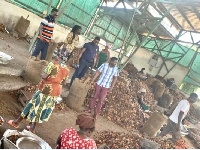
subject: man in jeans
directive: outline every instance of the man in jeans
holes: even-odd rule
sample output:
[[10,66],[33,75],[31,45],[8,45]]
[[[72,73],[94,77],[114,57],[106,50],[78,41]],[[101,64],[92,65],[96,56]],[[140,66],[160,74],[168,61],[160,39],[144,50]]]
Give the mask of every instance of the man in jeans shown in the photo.
[[114,87],[117,80],[117,76],[119,76],[118,68],[116,67],[117,61],[118,59],[116,57],[112,57],[109,63],[105,63],[100,66],[97,71],[92,81],[93,84],[95,80],[96,80],[99,75],[101,75],[97,82],[95,90],[95,92],[94,96],[91,101],[89,110],[86,112],[91,113],[91,110],[93,110],[96,104],[96,100],[99,99],[98,103],[96,107],[96,109],[94,113],[95,120],[100,111],[103,103],[108,91],[111,92],[113,88]]
[[41,51],[41,55],[40,59],[42,60],[45,60],[47,54],[47,50],[49,45],[49,41],[50,41],[52,36],[55,24],[55,19],[58,15],[58,10],[54,8],[53,10],[52,8],[51,14],[45,17],[42,21],[39,28],[39,33],[37,37],[37,42],[34,52],[33,51],[32,56],[37,57]]
[[165,136],[171,132],[172,132],[172,141],[175,142],[180,139],[181,133],[180,134],[182,120],[183,120],[189,111],[190,108],[190,104],[192,104],[196,102],[198,98],[198,95],[196,93],[192,93],[188,99],[181,100],[169,118],[167,126],[166,126],[160,134],[161,137]]
[[85,74],[88,70],[92,63],[93,61],[93,68],[96,64],[96,60],[97,54],[99,51],[99,46],[98,46],[100,39],[99,37],[95,37],[95,39],[91,42],[84,44],[84,45],[78,59],[78,66],[76,70],[71,79],[70,86],[70,88],[75,78],[81,79]]

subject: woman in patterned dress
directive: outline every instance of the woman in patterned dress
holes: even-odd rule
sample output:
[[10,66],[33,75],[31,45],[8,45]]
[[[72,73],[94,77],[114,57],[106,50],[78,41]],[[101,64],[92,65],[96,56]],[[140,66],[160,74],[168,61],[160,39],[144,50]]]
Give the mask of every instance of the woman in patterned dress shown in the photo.
[[25,119],[29,122],[30,122],[29,126],[25,127],[30,131],[33,132],[35,131],[36,123],[41,123],[44,121],[48,121],[51,115],[55,105],[55,100],[60,96],[62,88],[63,87],[61,86],[66,84],[66,80],[68,76],[69,72],[67,67],[65,61],[62,60],[58,54],[54,62],[50,62],[42,75],[43,80],[39,83],[39,87],[38,91],[34,94],[32,98],[26,106],[21,114],[18,119],[14,120],[9,120],[7,123],[15,128],[18,128],[22,120]]
[[59,52],[60,54],[65,61],[69,60],[70,56],[71,57],[73,49],[74,51],[75,46],[79,41],[79,35],[80,35],[82,30],[81,26],[75,25],[72,29],[70,33],[68,34],[66,39],[65,41],[62,49],[58,50],[58,54]]
[[93,117],[90,116],[92,115],[85,113],[83,113],[77,116],[76,125],[78,125],[80,129],[81,130],[77,131],[76,130],[72,128],[68,128],[64,130],[58,138],[56,144],[56,149],[97,149],[97,147],[95,142],[93,139],[89,138],[94,130],[95,128],[95,121]]

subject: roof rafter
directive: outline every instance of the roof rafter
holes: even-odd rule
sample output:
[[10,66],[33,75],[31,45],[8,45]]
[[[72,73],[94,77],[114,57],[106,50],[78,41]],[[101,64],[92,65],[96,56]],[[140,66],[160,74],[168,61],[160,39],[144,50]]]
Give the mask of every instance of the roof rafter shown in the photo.
[[180,13],[187,22],[191,27],[195,32],[196,30],[189,20],[188,18],[183,11],[179,6],[176,6],[176,7]]
[[[167,16],[167,17],[172,23],[176,28],[180,29],[181,27],[181,26],[175,18],[169,13]],[[161,3],[159,3],[157,4],[159,9],[163,12],[165,12],[167,10],[163,4]]]
[[192,7],[198,18],[200,21],[200,12],[195,8],[197,7],[192,6]]

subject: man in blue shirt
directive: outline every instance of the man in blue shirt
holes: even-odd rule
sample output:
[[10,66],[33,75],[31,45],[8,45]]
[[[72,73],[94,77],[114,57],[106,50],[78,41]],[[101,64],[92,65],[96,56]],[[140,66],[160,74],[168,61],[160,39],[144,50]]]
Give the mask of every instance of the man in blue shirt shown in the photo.
[[99,37],[95,37],[95,38],[92,42],[86,43],[84,45],[78,59],[78,66],[76,70],[71,79],[70,86],[70,88],[75,78],[77,78],[81,79],[85,74],[88,70],[92,63],[93,61],[93,67],[96,63],[96,60],[97,54],[99,51],[99,46],[98,46],[100,39]]

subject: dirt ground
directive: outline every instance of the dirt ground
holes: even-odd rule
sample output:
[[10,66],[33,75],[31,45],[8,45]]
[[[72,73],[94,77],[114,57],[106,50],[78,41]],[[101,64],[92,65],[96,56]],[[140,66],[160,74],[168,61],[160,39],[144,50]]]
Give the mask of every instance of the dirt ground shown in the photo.
[[[35,133],[49,143],[51,147],[54,147],[55,145],[56,140],[59,135],[64,129],[68,127],[72,127],[77,128],[75,125],[75,122],[77,114],[75,111],[69,109],[67,110],[54,110],[54,111],[48,122],[45,122],[41,124],[38,124],[38,126]],[[18,40],[6,34],[4,34],[0,32],[0,51],[4,52],[9,55],[13,56],[15,58],[7,66],[21,69],[25,69],[27,61],[30,56],[28,52],[29,44],[24,40]],[[11,111],[11,110],[15,110],[14,113],[20,114],[20,113],[23,109],[23,108],[16,99],[12,97],[7,93],[0,92],[0,98],[1,106],[3,103],[4,107],[0,107],[0,114],[5,120],[14,119],[18,117],[14,115],[13,115]],[[100,116],[99,116],[97,120],[96,132],[107,131],[105,130],[110,130],[118,132],[127,132],[127,130],[117,125],[112,122],[107,120]],[[5,122],[4,125],[0,127],[0,137],[2,136],[6,129],[14,129],[6,124]],[[29,124],[25,121],[23,121],[19,129],[17,130],[21,131]],[[73,71],[71,71],[70,76],[72,76]]]
[[[77,129],[77,126],[75,126],[75,122],[77,114],[75,111],[69,109],[67,110],[54,110],[54,111],[48,122],[45,122],[41,124],[38,124],[36,131],[37,135],[42,138],[49,143],[52,148],[54,148],[56,140],[59,135],[65,128],[69,127],[73,127]],[[4,52],[14,57],[14,60],[10,61],[12,62],[6,66],[12,67],[14,68],[25,69],[27,63],[30,56],[29,51],[28,53],[29,44],[24,40],[18,40],[9,35],[0,32],[0,51]],[[0,116],[1,116],[6,120],[13,119],[17,118],[17,114],[19,115],[23,108],[16,99],[12,97],[7,93],[0,92]],[[101,116],[100,115],[97,119],[96,128],[95,132],[107,131],[109,130],[119,132],[128,132],[127,130],[119,126],[112,122],[107,120]],[[0,127],[0,138],[1,138],[6,129],[15,129],[11,127],[4,123],[4,125]],[[23,121],[18,130],[21,131],[27,126],[29,122]],[[186,139],[187,143],[190,148],[195,148],[193,145],[190,140]],[[70,77],[72,75],[73,71],[70,73]]]

